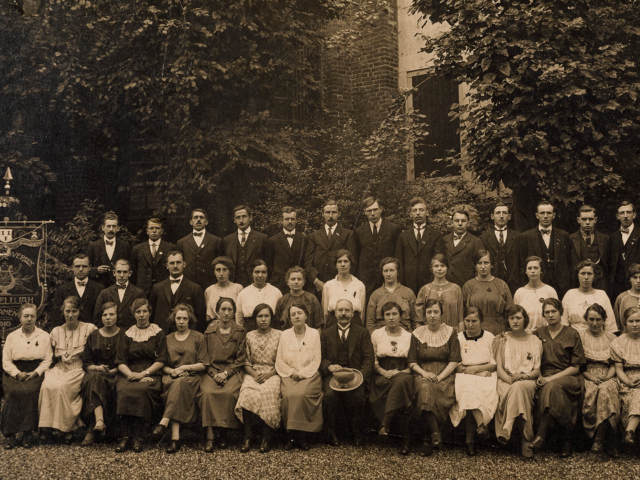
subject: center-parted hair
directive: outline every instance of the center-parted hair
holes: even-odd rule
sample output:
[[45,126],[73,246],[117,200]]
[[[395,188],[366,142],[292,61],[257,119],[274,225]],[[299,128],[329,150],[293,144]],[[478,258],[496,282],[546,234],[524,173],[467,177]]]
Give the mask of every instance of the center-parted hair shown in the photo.
[[479,307],[472,306],[464,307],[463,320],[469,316],[472,315],[477,315],[480,321],[480,323],[484,323],[484,315],[482,311]]
[[194,326],[197,321],[197,318],[194,311],[192,306],[184,303],[180,303],[174,307],[169,317],[169,323],[175,324],[177,313],[181,311],[186,311],[189,319],[188,324],[190,329]]
[[150,315],[152,312],[152,308],[150,304],[148,299],[144,298],[139,298],[135,300],[130,308],[131,313],[134,315],[137,310],[146,305]]
[[626,327],[628,319],[633,315],[639,313],[640,313],[640,307],[629,307],[624,311],[623,316],[623,327]]
[[387,264],[394,263],[396,266],[398,277],[400,277],[401,273],[400,261],[397,258],[393,257],[387,257],[383,258],[379,266],[381,274],[384,268]]
[[512,316],[519,313],[523,316],[524,322],[524,329],[528,328],[530,322],[530,318],[526,310],[521,305],[515,304],[508,308],[505,312],[505,316],[508,320]]
[[591,268],[593,273],[595,274],[596,270],[596,265],[592,260],[588,259],[581,261],[576,267],[574,272],[579,273],[582,269],[586,267],[590,267]]
[[383,315],[388,311],[389,311],[395,308],[397,309],[400,315],[401,318],[403,314],[404,313],[402,307],[396,302],[392,301],[388,301],[381,307],[381,311]]
[[350,272],[351,272],[355,271],[356,267],[356,259],[352,252],[350,250],[346,249],[340,249],[335,252],[333,256],[334,260],[334,265],[337,265],[338,259],[346,255],[351,264],[350,267]]
[[299,266],[295,266],[290,268],[289,268],[285,274],[285,282],[288,282],[290,278],[293,273],[298,273],[302,274],[303,280],[304,281],[306,281],[305,276],[305,269]]
[[79,310],[81,309],[81,302],[80,298],[74,295],[75,296],[69,296],[65,298],[63,302],[61,308],[61,310],[64,314],[65,306],[69,305],[73,308]]
[[289,307],[289,317],[291,316],[290,311],[292,307],[295,307],[300,309],[303,310],[308,320],[309,316],[310,318],[309,308],[307,304],[303,301],[300,299],[294,299]]
[[588,319],[588,315],[590,311],[592,311],[598,314],[604,320],[608,319],[607,318],[607,314],[605,310],[602,306],[597,303],[595,303],[586,308],[583,318],[585,321]]
[[226,256],[220,256],[215,258],[212,262],[212,268],[215,272],[215,267],[219,264],[225,266],[230,271],[230,275],[232,275],[235,269],[235,267],[234,263],[232,259]]
[[443,308],[442,304],[439,300],[433,299],[428,299],[425,303],[423,307],[423,314],[426,318],[426,310],[431,307],[435,305],[437,305],[439,308],[441,315],[443,314]]
[[259,303],[254,309],[252,313],[251,318],[253,322],[256,326],[257,328],[257,317],[260,312],[265,309],[269,311],[270,317],[270,322],[274,322],[274,314],[273,310],[270,305],[269,305],[265,303]]
[[260,259],[256,259],[250,263],[247,269],[248,274],[252,277],[255,269],[260,266],[264,266],[267,270],[267,275],[269,271],[267,263],[264,260]]
[[35,310],[36,310],[36,317],[37,315],[37,307],[35,304],[31,303],[23,303],[20,307],[18,314],[18,318],[21,318],[24,310],[32,308]]
[[561,316],[564,312],[564,308],[560,300],[559,300],[555,298],[547,298],[543,301],[542,306],[542,313],[544,318],[544,310],[547,305],[550,305],[554,307],[560,314]]
[[216,313],[218,313],[223,303],[227,302],[230,303],[233,309],[234,315],[235,315],[237,309],[235,301],[231,298],[227,297],[220,297],[217,302],[216,305],[215,309]]

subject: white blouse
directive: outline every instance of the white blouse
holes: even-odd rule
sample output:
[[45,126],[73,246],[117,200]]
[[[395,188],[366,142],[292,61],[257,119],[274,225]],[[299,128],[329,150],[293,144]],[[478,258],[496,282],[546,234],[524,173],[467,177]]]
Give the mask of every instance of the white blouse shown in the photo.
[[236,301],[236,323],[241,326],[244,326],[244,319],[251,317],[256,306],[262,303],[269,305],[275,313],[277,301],[283,296],[278,288],[268,283],[262,289],[258,289],[252,284],[242,290],[238,295]]
[[495,364],[495,361],[492,357],[492,353],[491,346],[495,336],[490,332],[484,330],[481,338],[467,340],[463,331],[458,334],[458,339],[460,344],[460,348],[462,361],[462,365],[466,366],[488,364]]
[[507,333],[504,348],[504,356],[503,361],[506,372],[511,375],[518,373],[523,373],[527,374],[534,370],[539,369],[541,364],[541,358],[543,349],[541,340],[536,336],[529,334],[529,338],[525,341],[519,341],[515,339]]
[[354,312],[360,312],[361,314],[365,311],[366,291],[365,285],[353,275],[351,275],[351,280],[345,289],[344,285],[338,280],[338,276],[334,279],[328,281],[324,284],[322,294],[323,308],[325,316],[330,312],[335,312],[337,302],[344,299],[348,300],[352,303]]
[[401,332],[399,336],[390,336],[387,332],[385,327],[377,329],[371,334],[371,340],[373,345],[375,360],[375,364],[378,365],[378,358],[381,357],[397,357],[395,358],[407,357],[410,349],[412,334],[401,328]]
[[593,362],[599,362],[608,363],[611,357],[610,350],[610,343],[617,338],[615,335],[607,332],[603,332],[598,336],[593,336],[589,330],[580,333],[581,340],[583,345],[584,353],[587,360]]
[[530,322],[526,330],[531,333],[540,327],[548,326],[548,325],[542,314],[542,304],[545,299],[550,298],[559,299],[554,288],[548,285],[543,285],[542,287],[534,289],[535,288],[522,287],[517,290],[513,298],[513,303],[522,306],[528,314]]
[[305,378],[310,378],[318,372],[321,362],[321,348],[320,335],[316,329],[306,326],[305,335],[302,341],[298,341],[294,329],[292,328],[283,331],[279,342],[275,366],[277,373],[282,377],[291,377],[292,374],[297,372],[300,377]]
[[24,360],[37,360],[42,359],[42,361],[35,371],[41,376],[51,365],[53,356],[53,352],[51,344],[50,335],[41,329],[36,327],[34,331],[28,339],[21,328],[13,332],[6,337],[2,355],[2,366],[6,374],[12,377],[16,377],[21,372],[16,366],[14,362]]
[[565,295],[562,301],[564,312],[562,318],[562,325],[571,326],[580,333],[588,329],[588,325],[583,317],[587,308],[595,303],[597,303],[604,308],[607,317],[605,321],[605,332],[614,333],[618,331],[614,313],[609,298],[603,290],[594,289],[591,294],[584,294],[578,289],[571,289]]

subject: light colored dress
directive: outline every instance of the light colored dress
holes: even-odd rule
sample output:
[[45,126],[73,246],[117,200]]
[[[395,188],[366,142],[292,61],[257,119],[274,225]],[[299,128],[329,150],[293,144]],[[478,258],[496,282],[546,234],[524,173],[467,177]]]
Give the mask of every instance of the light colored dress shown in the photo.
[[[497,391],[499,398],[498,406],[495,415],[495,426],[496,436],[508,441],[511,435],[514,422],[518,417],[522,416],[524,423],[523,431],[526,441],[532,441],[534,437],[532,412],[536,390],[536,380],[522,380],[509,384],[498,377],[497,382]],[[543,349],[541,339],[531,334],[522,340],[514,338],[509,332],[495,338],[492,349],[495,362],[501,362],[506,373],[512,375],[519,373],[528,374],[533,371],[540,368],[542,353]]]
[[546,298],[552,298],[558,299],[557,293],[553,287],[545,284],[539,288],[531,288],[527,286],[519,288],[516,292],[513,299],[514,304],[522,306],[528,314],[530,322],[526,329],[529,334],[541,327],[548,325],[542,314],[542,304]]
[[256,329],[255,323],[250,321],[254,310],[257,305],[264,303],[270,306],[274,312],[278,301],[283,295],[278,288],[268,283],[262,289],[258,289],[252,284],[243,289],[238,295],[236,302],[237,306],[236,315],[236,323],[242,327],[248,332]]
[[[286,429],[310,432],[319,432],[322,427],[322,407],[323,385],[319,369],[321,361],[321,348],[320,335],[318,331],[307,326],[302,341],[298,340],[293,328],[284,331],[281,336],[276,359],[276,370],[281,378],[282,410],[282,420]],[[302,380],[295,380],[290,377],[296,371]]]
[[425,324],[423,309],[427,300],[432,299],[439,300],[443,307],[442,322],[452,327],[458,328],[459,324],[463,321],[464,302],[461,288],[455,283],[449,282],[444,285],[437,285],[434,283],[430,283],[422,287],[418,293],[415,306],[416,314],[416,327],[420,326]]
[[626,309],[633,307],[640,307],[640,296],[635,295],[631,290],[621,293],[616,300],[613,308],[617,326],[620,331],[624,331],[622,321],[624,317],[624,313]]
[[[626,334],[622,334],[621,336],[612,341],[610,346],[611,354],[611,359],[615,362],[623,364],[625,373],[630,380],[634,381],[640,379],[640,340],[633,340]],[[640,415],[640,387],[632,388],[619,381],[619,391],[621,403],[621,418],[625,430],[628,424],[630,416]]]
[[[495,413],[498,402],[498,394],[496,389],[497,381],[497,374],[494,370],[488,377],[462,373],[455,373],[455,385],[456,403],[449,412],[450,418],[454,427],[458,426],[461,421],[465,416],[467,411],[478,409],[482,413],[484,425],[488,425]],[[491,349],[494,338],[493,333],[483,330],[480,337],[473,339],[468,339],[465,331],[458,333],[458,340],[460,344],[460,351],[462,360],[461,364],[465,366],[488,364],[495,364]]]
[[[278,428],[281,422],[281,411],[280,378],[277,374],[272,376],[262,384],[257,383],[252,376],[247,374],[242,384],[238,401],[235,408],[235,415],[243,422],[242,408],[257,414],[270,428]],[[282,332],[272,328],[270,332],[265,335],[261,334],[256,330],[248,333],[246,337],[246,358],[245,365],[251,367],[259,374],[265,374],[271,371],[275,365],[278,347]]]
[[215,310],[218,300],[223,297],[232,299],[236,302],[238,294],[245,288],[240,284],[234,283],[230,283],[230,285],[224,289],[220,288],[218,284],[214,284],[208,287],[204,292],[207,309],[206,313],[208,321],[217,320],[219,319]]
[[95,325],[89,323],[79,322],[75,330],[68,331],[65,325],[59,326],[53,329],[50,335],[54,356],[57,362],[54,367],[46,371],[44,380],[40,389],[39,404],[39,428],[54,428],[64,432],[69,432],[83,425],[79,418],[82,408],[82,398],[80,394],[81,385],[84,374],[82,357],[87,339],[92,332],[97,329]]
[[605,331],[611,333],[616,333],[618,330],[614,313],[609,299],[606,293],[602,290],[594,289],[592,293],[588,294],[584,294],[578,289],[572,289],[567,292],[562,300],[564,311],[561,324],[572,327],[581,333],[588,329],[588,325],[583,316],[589,306],[597,303],[604,308],[607,317],[605,321]]
[[[597,384],[585,378],[585,392],[582,409],[584,428],[589,437],[593,437],[596,429],[600,424],[613,416],[616,421],[620,411],[620,400],[618,392],[618,383],[615,376],[604,382]],[[580,334],[587,363],[586,368],[587,373],[606,376],[611,364],[610,343],[617,338],[612,333],[604,332],[596,338],[587,330]]]
[[328,281],[324,284],[322,294],[322,302],[325,318],[329,312],[334,312],[338,301],[344,299],[348,300],[352,303],[354,312],[360,312],[364,317],[366,296],[366,290],[364,284],[352,274],[351,280],[346,288],[338,281],[338,277]]
[[465,306],[469,307],[473,306],[481,309],[484,317],[483,328],[495,335],[502,333],[507,328],[507,323],[503,313],[513,304],[512,297],[509,287],[504,281],[495,277],[490,281],[479,281],[474,278],[466,282],[462,288],[462,292],[464,300]]

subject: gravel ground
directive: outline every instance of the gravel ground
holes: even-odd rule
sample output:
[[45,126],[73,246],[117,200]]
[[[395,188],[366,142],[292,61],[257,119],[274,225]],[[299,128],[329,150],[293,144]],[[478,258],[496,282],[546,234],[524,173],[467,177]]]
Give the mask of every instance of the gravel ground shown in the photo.
[[115,443],[97,444],[88,448],[50,444],[29,449],[0,450],[0,479],[136,479],[173,480],[197,478],[210,480],[225,479],[362,479],[459,479],[492,478],[545,479],[560,478],[581,479],[640,478],[640,463],[637,458],[626,455],[615,461],[606,456],[587,453],[577,453],[565,460],[550,452],[543,452],[531,460],[522,459],[517,452],[486,447],[480,449],[477,457],[466,457],[463,447],[450,444],[430,457],[424,458],[414,452],[408,457],[400,456],[393,440],[386,443],[372,437],[365,447],[353,447],[346,442],[337,449],[318,443],[307,452],[296,449],[286,453],[279,444],[269,454],[261,454],[254,450],[246,454],[239,453],[239,443],[226,450],[217,450],[210,454],[204,453],[195,439],[189,440],[176,455],[166,455],[163,446],[145,444],[145,450],[138,454],[130,451],[119,455],[114,452]]

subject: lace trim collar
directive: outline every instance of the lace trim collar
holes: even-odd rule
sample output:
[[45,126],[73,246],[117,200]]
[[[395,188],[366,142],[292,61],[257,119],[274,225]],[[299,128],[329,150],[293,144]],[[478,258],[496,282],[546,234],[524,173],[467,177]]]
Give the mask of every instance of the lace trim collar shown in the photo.
[[585,355],[588,359],[603,362],[610,360],[610,343],[617,337],[604,331],[600,336],[593,336],[587,329],[579,334],[584,345],[583,346]]
[[152,322],[147,328],[141,329],[137,327],[137,325],[132,326],[130,329],[126,331],[125,335],[131,338],[136,342],[144,342],[148,340],[163,330],[157,325]]
[[442,324],[437,332],[433,332],[425,325],[416,329],[413,333],[420,342],[427,345],[427,346],[436,348],[445,345],[451,336],[454,329],[450,325]]
[[626,362],[632,365],[640,365],[640,340],[633,340],[629,338],[627,334],[623,334],[612,342],[611,347],[619,357],[623,358]]

